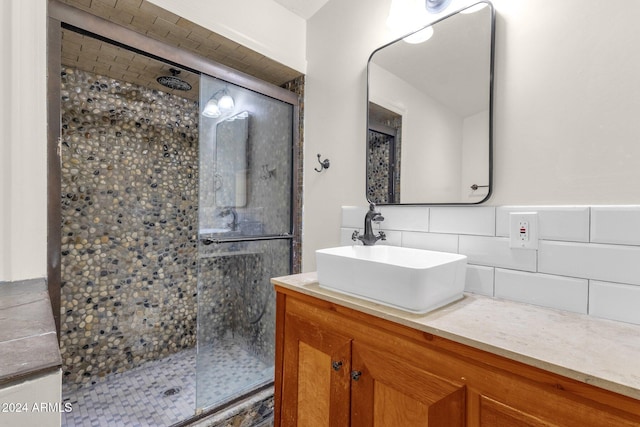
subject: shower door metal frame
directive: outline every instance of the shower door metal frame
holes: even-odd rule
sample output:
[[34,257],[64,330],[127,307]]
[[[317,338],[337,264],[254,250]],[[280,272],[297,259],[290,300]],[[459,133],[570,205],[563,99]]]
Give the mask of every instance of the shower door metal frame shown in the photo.
[[302,172],[299,125],[300,109],[298,95],[293,92],[195,54],[148,37],[99,17],[54,0],[49,0],[48,5],[47,65],[48,83],[48,173],[48,213],[47,217],[48,239],[47,261],[48,271],[48,287],[58,334],[60,336],[61,260],[61,164],[60,141],[60,81],[61,61],[60,54],[62,27],[68,28],[176,66],[201,74],[205,74],[262,94],[293,106],[292,141],[292,153],[291,226],[290,235],[281,237],[291,240],[292,253],[290,259],[291,272],[296,273],[297,266],[292,260],[297,256],[293,253],[301,247],[301,205],[294,193],[302,191],[300,175]]

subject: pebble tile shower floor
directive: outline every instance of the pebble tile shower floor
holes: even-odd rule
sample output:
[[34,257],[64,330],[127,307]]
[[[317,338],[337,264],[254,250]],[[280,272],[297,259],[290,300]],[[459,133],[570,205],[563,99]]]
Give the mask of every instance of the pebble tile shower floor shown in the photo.
[[[186,420],[194,415],[196,398],[196,348],[182,351],[164,359],[147,363],[123,373],[113,374],[95,384],[75,390],[63,390],[63,401],[72,403],[72,412],[62,414],[62,426],[105,427],[136,427],[151,426],[155,427],[168,426]],[[250,355],[242,346],[232,342],[227,342],[208,353],[216,362],[206,364],[212,368],[198,379],[212,386],[206,390],[213,401],[227,398],[230,392],[236,392],[239,385],[247,384],[254,378],[264,377],[265,373],[273,370]]]

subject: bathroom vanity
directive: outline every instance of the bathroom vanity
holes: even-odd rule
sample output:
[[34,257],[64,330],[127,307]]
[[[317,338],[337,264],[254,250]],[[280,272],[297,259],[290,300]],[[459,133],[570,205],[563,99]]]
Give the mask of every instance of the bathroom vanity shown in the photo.
[[468,294],[462,300],[426,314],[413,314],[321,288],[314,272],[273,279],[277,295],[275,406],[275,426],[447,426],[640,426],[640,326],[599,319],[577,314]]

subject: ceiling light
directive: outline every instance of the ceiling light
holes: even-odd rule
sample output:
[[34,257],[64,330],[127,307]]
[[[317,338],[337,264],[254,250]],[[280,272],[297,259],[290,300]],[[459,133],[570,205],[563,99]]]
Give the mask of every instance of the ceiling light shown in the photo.
[[418,30],[423,27],[428,23],[428,15],[425,8],[424,0],[392,0],[388,18],[386,24],[394,36],[399,37]]
[[212,97],[207,103],[202,113],[203,116],[210,118],[215,118],[220,117],[221,113],[220,109],[216,100]]
[[448,7],[451,2],[451,0],[426,0],[425,5],[427,11],[434,14],[439,13]]
[[429,26],[412,34],[408,36],[403,38],[404,41],[411,44],[418,44],[426,41],[431,38],[434,32],[432,26]]
[[233,98],[225,91],[225,94],[220,98],[218,102],[218,106],[221,112],[229,112],[233,110],[234,106],[234,102]]
[[220,117],[224,113],[230,113],[234,108],[234,101],[228,92],[226,88],[216,91],[207,102],[202,112],[202,115],[209,118],[216,118]]

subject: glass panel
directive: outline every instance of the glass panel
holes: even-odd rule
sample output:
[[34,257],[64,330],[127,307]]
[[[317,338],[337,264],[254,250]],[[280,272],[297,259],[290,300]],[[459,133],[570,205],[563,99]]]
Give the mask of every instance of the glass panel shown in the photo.
[[[293,106],[212,77],[202,75],[200,89],[201,100],[200,139],[201,170],[200,175],[200,235],[214,234],[216,239],[243,236],[278,235],[291,232]],[[228,108],[229,103],[220,102],[227,96],[233,100],[233,108]],[[211,108],[211,115],[207,108],[213,104],[227,108]]]
[[275,341],[275,295],[269,278],[289,273],[290,269],[291,241],[287,239],[200,244],[198,303],[198,335],[196,403],[198,410],[220,405],[273,380]]
[[291,270],[291,239],[270,239],[291,232],[292,178],[293,106],[213,77],[202,75],[200,85],[200,161],[198,265],[197,364],[196,408],[202,410],[217,407],[273,380],[275,337],[275,297],[269,278],[289,274]]

